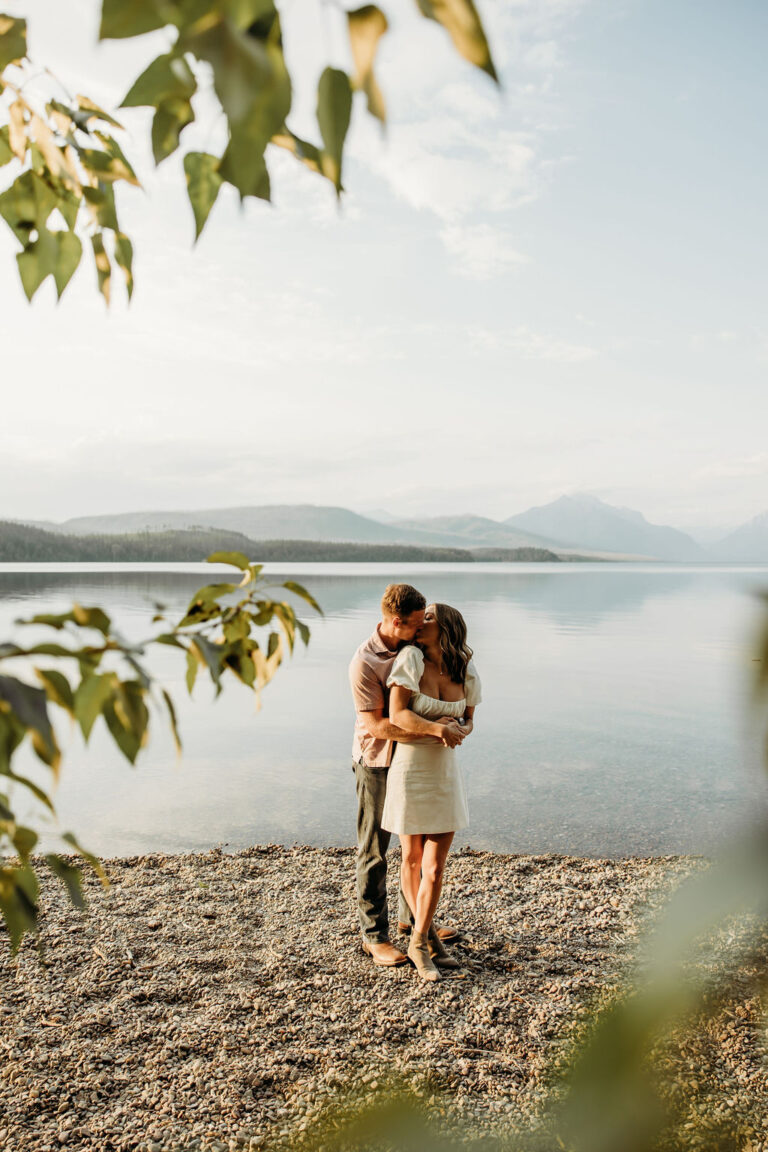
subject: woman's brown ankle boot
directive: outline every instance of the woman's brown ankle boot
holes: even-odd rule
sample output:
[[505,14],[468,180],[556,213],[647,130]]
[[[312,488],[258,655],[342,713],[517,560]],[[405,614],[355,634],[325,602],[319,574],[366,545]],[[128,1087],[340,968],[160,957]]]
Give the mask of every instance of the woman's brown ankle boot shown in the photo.
[[432,961],[429,952],[427,933],[419,933],[413,928],[407,954],[415,966],[419,977],[423,980],[433,982],[439,980],[439,972]]
[[457,969],[461,967],[460,962],[449,952],[445,948],[433,925],[431,924],[428,935],[428,948],[429,954],[434,963],[440,968],[449,969]]

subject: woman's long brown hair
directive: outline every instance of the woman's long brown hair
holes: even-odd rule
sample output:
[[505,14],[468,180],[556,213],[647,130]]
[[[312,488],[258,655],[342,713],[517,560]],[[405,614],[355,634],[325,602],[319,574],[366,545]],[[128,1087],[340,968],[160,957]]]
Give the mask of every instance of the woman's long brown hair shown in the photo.
[[444,667],[453,683],[465,684],[467,666],[473,654],[466,642],[467,632],[465,621],[458,610],[444,603],[435,603],[434,608],[436,621],[439,628],[439,639]]

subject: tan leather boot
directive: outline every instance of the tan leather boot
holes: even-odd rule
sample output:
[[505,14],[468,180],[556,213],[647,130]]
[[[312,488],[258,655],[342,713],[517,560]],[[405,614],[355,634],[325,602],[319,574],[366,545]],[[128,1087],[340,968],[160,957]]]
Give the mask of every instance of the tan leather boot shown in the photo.
[[419,977],[423,980],[433,982],[439,980],[439,973],[429,954],[428,937],[426,933],[419,933],[414,928],[412,932],[407,954],[415,966]]
[[459,969],[461,965],[458,959],[445,949],[442,940],[434,926],[431,924],[428,935],[428,948],[429,954],[435,965],[440,968],[449,969]]

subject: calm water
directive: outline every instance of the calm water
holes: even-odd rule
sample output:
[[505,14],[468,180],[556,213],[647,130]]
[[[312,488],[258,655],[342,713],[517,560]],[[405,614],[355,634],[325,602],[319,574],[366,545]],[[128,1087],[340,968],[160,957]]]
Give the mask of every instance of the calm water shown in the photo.
[[[75,829],[87,845],[103,855],[275,842],[344,845],[354,839],[354,792],[350,756],[352,714],[347,681],[349,655],[375,626],[382,587],[391,579],[409,579],[430,598],[452,603],[464,612],[485,692],[475,731],[462,750],[473,824],[458,842],[505,851],[604,854],[705,852],[767,802],[758,754],[745,724],[751,659],[749,643],[760,614],[754,590],[768,587],[768,568],[701,568],[642,565],[316,565],[270,565],[270,577],[290,576],[307,584],[327,611],[325,619],[313,621],[311,646],[285,665],[263,695],[263,708],[257,713],[250,693],[234,681],[216,703],[200,676],[193,707],[186,697],[183,662],[168,648],[152,662],[179,704],[184,759],[177,763],[169,736],[158,727],[136,769],[120,758],[97,723],[87,753],[64,717],[60,728],[67,753],[58,798],[61,827]],[[0,566],[0,640],[12,635],[16,617],[67,607],[73,599],[104,605],[132,639],[147,635],[155,598],[180,612],[194,589],[211,577],[211,567],[102,565],[100,570],[28,570]]]

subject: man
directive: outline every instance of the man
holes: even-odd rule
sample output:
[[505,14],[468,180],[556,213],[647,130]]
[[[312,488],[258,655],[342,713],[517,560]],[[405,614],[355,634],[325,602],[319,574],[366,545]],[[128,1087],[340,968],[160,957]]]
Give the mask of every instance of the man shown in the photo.
[[[358,648],[350,664],[349,675],[356,712],[353,757],[358,802],[356,879],[358,908],[364,950],[378,966],[393,966],[405,963],[408,958],[389,941],[386,881],[386,853],[392,835],[380,826],[386,791],[386,780],[395,742],[412,742],[421,735],[434,736],[435,722],[414,717],[415,732],[406,733],[388,720],[388,691],[386,682],[398,650],[402,645],[413,641],[424,620],[426,601],[423,595],[408,584],[390,584],[385,590],[381,603],[382,618],[372,636]],[[461,744],[464,734],[460,726],[452,720],[440,725],[440,737],[450,748]],[[399,908],[399,922],[406,930],[413,918],[401,890]],[[438,932],[445,939],[454,938],[455,932],[443,929]]]

